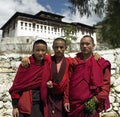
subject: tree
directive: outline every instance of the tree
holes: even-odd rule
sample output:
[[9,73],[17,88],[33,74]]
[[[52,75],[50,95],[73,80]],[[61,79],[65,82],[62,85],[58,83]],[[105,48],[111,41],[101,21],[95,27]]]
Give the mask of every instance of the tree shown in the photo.
[[76,10],[76,8],[79,12],[81,16],[86,15],[89,17],[91,14],[93,12],[99,16],[100,17],[102,17],[104,13],[105,14],[105,18],[104,19],[100,24],[101,26],[102,24],[101,33],[103,41],[105,41],[113,46],[113,48],[115,48],[120,47],[120,19],[119,21],[120,17],[120,0],[95,0],[97,1],[90,0],[92,1],[88,0],[69,0],[69,2],[70,2],[72,6],[70,6],[73,12],[77,11]]
[[69,51],[71,51],[72,50],[71,43],[72,40],[76,40],[77,38],[74,36],[75,30],[74,26],[68,25],[67,25],[63,28],[64,30],[64,34],[63,38],[66,40],[66,44],[68,47]]
[[82,17],[84,15],[90,16],[92,13],[93,12],[100,17],[104,14],[102,13],[105,12],[107,6],[107,2],[104,0],[95,0],[97,1],[91,0],[92,1],[88,0],[68,0],[71,4],[72,5],[68,7],[73,11],[71,12],[74,12],[75,13],[77,9]]
[[114,1],[110,1],[108,7],[108,13],[106,15],[105,19],[100,23],[102,26],[101,30],[102,40],[106,42],[107,42],[112,45],[113,49],[114,48],[120,47],[120,12],[119,14],[120,10],[120,1],[115,0],[117,1],[116,2]]

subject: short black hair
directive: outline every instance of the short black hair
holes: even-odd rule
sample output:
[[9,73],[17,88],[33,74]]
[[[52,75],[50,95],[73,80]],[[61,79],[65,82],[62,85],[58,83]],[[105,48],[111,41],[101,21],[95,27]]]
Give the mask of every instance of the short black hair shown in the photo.
[[47,48],[47,44],[43,39],[39,39],[35,41],[33,45],[33,50],[36,44],[42,44],[46,45],[46,49]]
[[55,41],[63,41],[65,44],[66,46],[66,40],[60,37],[59,37],[55,39],[54,38],[53,44],[54,46]]
[[84,35],[81,39],[82,41],[82,39],[87,37],[91,38],[92,43],[94,44],[94,40],[92,36],[88,35]]

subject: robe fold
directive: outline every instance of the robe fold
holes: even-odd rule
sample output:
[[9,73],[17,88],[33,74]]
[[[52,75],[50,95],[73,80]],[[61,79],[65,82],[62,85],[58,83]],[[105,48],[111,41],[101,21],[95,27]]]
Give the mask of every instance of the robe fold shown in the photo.
[[[47,90],[46,83],[50,78],[50,69],[48,60],[46,59],[50,58],[46,56],[44,60],[42,65],[37,65],[33,56],[30,56],[30,66],[28,68],[24,68],[20,65],[16,74],[15,78],[13,82],[13,84],[9,91],[10,94],[12,99],[16,99],[23,100],[20,102],[24,101],[24,105],[26,105],[26,108],[30,108],[27,110],[31,110],[31,106],[27,106],[27,103],[23,97],[29,97],[30,99],[31,95],[30,90],[32,90],[38,88],[40,89],[41,99],[44,105],[45,111],[45,116],[47,117],[46,114],[47,110],[46,112],[47,106]],[[23,92],[23,96],[21,96],[21,95]],[[19,99],[22,97],[24,99]],[[23,109],[22,109],[22,111],[26,111]],[[24,92],[25,92],[27,93],[24,94]],[[29,103],[33,102],[31,101],[32,102],[27,102]],[[28,113],[30,114],[30,112],[27,112]],[[27,113],[25,112],[23,112],[25,113]]]
[[[104,60],[106,59],[101,58],[100,60],[96,61],[93,56],[87,60],[85,61],[83,60],[82,55],[83,54],[78,54],[77,57],[75,57],[73,61],[74,61],[73,66],[73,70],[71,74],[69,87],[70,87],[69,91],[70,103],[70,110],[69,117],[89,117],[93,116],[84,112],[84,103],[94,96],[100,95],[98,94],[102,92],[103,92],[104,88],[101,87],[104,87],[104,79],[105,70],[108,69],[108,76],[110,77],[110,65],[109,61]],[[105,100],[102,102],[108,102],[107,104],[106,103],[103,104],[104,108],[98,110],[101,111],[109,107],[109,103],[108,98],[110,89],[110,87],[105,86],[108,88],[107,91],[102,95],[106,95],[106,98],[102,99]],[[110,86],[110,78],[108,78],[107,80],[108,84],[106,85]],[[94,115],[94,117],[99,117],[98,113],[97,115]],[[105,108],[106,104],[108,106],[106,107]]]
[[51,61],[52,59],[51,64],[52,73],[51,75],[53,83],[53,88],[51,89],[49,89],[49,100],[48,98],[49,102],[48,100],[49,110],[49,117],[66,117],[65,111],[64,108],[64,102],[65,102],[69,101],[65,98],[64,97],[65,90],[69,90],[67,89],[68,85],[68,72],[69,64],[66,58],[63,57],[63,58],[59,72],[57,72],[57,67],[55,59],[55,56],[52,56]]

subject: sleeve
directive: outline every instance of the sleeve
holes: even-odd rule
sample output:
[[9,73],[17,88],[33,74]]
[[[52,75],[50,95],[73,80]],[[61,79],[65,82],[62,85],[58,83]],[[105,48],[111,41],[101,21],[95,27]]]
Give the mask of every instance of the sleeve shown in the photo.
[[18,107],[18,103],[19,99],[12,99],[12,104],[13,108],[17,108]]
[[104,71],[104,83],[102,87],[101,86],[101,90],[96,97],[100,102],[100,100],[104,100],[109,96],[110,88],[110,69],[108,68],[107,67]]
[[104,110],[105,111],[109,108],[110,108],[109,94],[110,92],[110,69],[108,66],[105,70],[104,68],[104,83],[102,87],[101,88],[100,92],[95,96],[97,100],[97,111],[100,112]]
[[[19,80],[17,76],[21,73],[20,70],[22,67],[20,64],[19,66],[16,74],[12,85],[10,89],[9,88],[9,92],[10,94],[12,99],[19,99],[21,95],[21,92],[17,93],[19,92],[15,92],[14,87],[15,89],[16,83],[17,82],[19,82]],[[24,67],[24,69],[25,69],[25,68]]]
[[69,103],[69,86],[70,82],[71,70],[69,60],[68,62],[69,64],[67,73],[68,75],[67,80],[67,84],[64,91],[64,100],[63,98],[64,102],[65,103]]
[[63,98],[64,102],[65,103],[69,103],[69,80],[65,88],[64,95],[64,100]]

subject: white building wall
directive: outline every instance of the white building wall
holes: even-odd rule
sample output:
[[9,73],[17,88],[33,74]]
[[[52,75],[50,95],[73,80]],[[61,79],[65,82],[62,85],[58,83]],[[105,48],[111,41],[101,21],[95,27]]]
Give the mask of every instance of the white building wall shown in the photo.
[[[40,24],[35,24],[35,28],[33,28],[33,23],[29,22],[27,22],[19,20],[18,23],[16,30],[16,35],[14,36],[31,36],[35,37],[48,38],[53,38],[51,39],[58,37],[60,37],[62,33],[61,31],[61,27],[59,30],[57,28],[56,33],[53,26],[51,26]],[[23,26],[21,26],[21,22],[23,22]],[[29,24],[31,24],[31,27],[29,27]],[[27,25],[28,26],[25,25],[26,23]],[[49,31],[48,29],[49,26]]]
[[[23,35],[23,37],[27,36],[31,36],[32,37],[36,40],[37,39],[43,39],[47,42],[50,47],[51,48],[52,48],[52,44],[54,39],[58,37],[61,37],[61,35],[65,34],[63,33],[61,28],[57,29],[55,33],[54,28],[55,27],[41,24],[35,24],[35,28],[33,28],[33,23],[31,22],[29,22],[18,20],[17,24],[16,22],[16,27],[14,31],[11,30],[10,33],[11,36],[9,37],[20,37],[18,36],[22,37]],[[21,27],[21,22],[23,22],[23,24]],[[31,27],[28,25],[31,24]]]
[[[52,45],[53,41],[55,38],[64,36],[64,32],[62,28],[58,28],[57,26],[56,30],[54,26],[50,26],[42,24],[34,23],[35,22],[30,22],[26,21],[18,20],[16,23],[14,31],[11,27],[9,30],[9,34],[5,33],[5,37],[29,37],[27,36],[32,37],[36,40],[37,39],[43,39],[49,44],[47,45],[51,47],[49,48],[52,48]],[[73,45],[71,46],[75,46],[79,51],[79,43],[81,38],[85,35],[89,35],[89,33],[85,31],[83,32],[82,33],[81,29],[77,29],[79,30],[73,35],[77,37],[77,40],[76,41],[72,41]],[[94,39],[96,45],[97,44],[96,37],[96,33],[94,33],[91,35]],[[22,21],[22,26],[21,24]]]
[[19,28],[19,22],[16,22],[15,30],[14,37],[17,37]]

